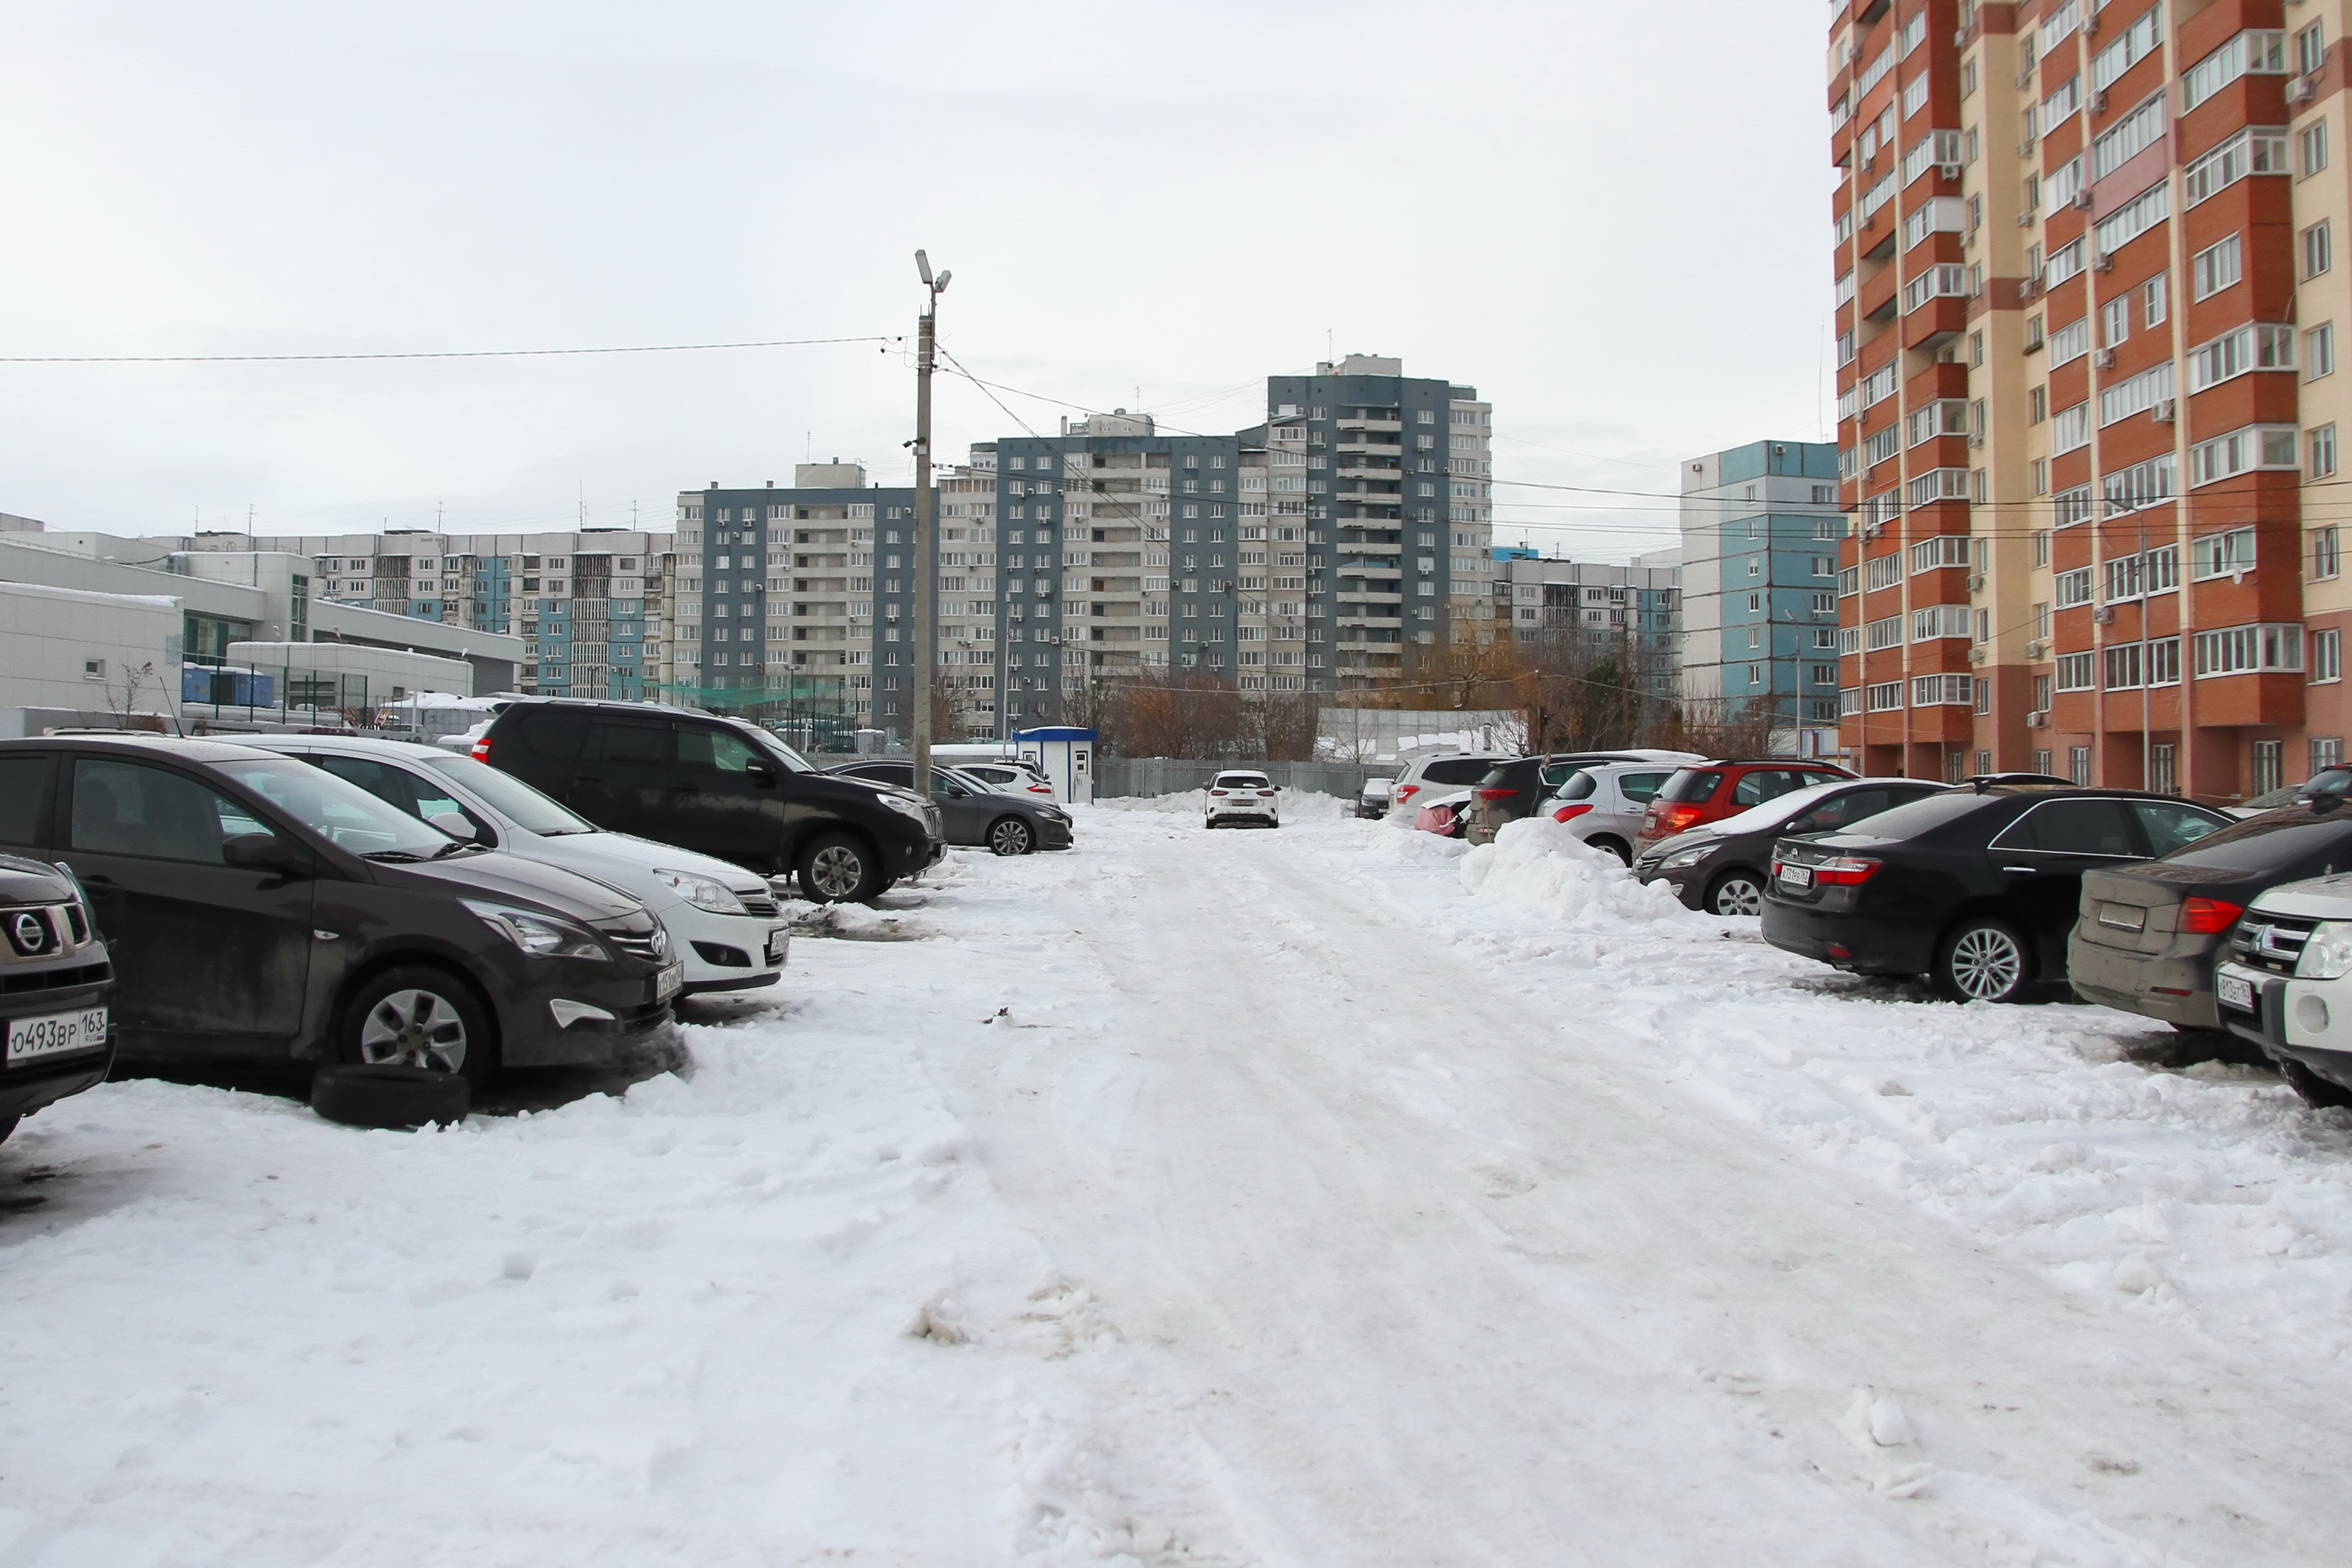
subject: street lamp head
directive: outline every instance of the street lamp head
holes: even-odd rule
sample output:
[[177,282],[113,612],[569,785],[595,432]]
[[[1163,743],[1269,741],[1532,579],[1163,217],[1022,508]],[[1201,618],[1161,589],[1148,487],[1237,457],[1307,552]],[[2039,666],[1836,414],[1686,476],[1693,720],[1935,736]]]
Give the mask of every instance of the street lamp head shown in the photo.
[[919,248],[915,253],[915,260],[922,281],[929,287],[933,284],[933,276],[925,249]]
[[951,270],[943,269],[939,275],[936,284],[933,289],[934,294],[942,293],[947,290],[951,276]]

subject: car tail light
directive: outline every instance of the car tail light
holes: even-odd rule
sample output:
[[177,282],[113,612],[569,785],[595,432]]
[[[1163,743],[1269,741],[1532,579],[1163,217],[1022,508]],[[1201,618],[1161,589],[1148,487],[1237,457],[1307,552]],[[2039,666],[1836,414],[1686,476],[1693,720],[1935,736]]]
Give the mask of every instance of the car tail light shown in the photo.
[[1812,868],[1814,885],[1819,886],[1855,886],[1866,881],[1881,868],[1883,861],[1864,857],[1838,857],[1815,865]]
[[490,739],[486,735],[474,741],[469,748],[469,754],[473,760],[488,763],[490,752]]
[[2243,914],[2243,907],[2224,900],[2191,896],[2183,904],[2177,931],[2185,934],[2217,934],[2230,930]]
[[1403,784],[1397,787],[1394,792],[1395,799],[1400,803],[1406,801],[1412,795],[1420,791],[1421,786],[1417,784]]
[[1522,792],[1514,789],[1496,788],[1475,790],[1476,796],[1480,801],[1491,802],[1515,797]]
[[1661,837],[1678,833],[1696,824],[1703,814],[1703,808],[1694,805],[1670,805],[1663,806],[1652,806],[1653,819]]
[[1051,795],[1053,792],[1051,785],[1040,784],[1034,784],[1026,787],[1028,792]]
[[1230,793],[1226,790],[1223,789],[1213,789],[1209,792],[1212,796],[1221,797],[1225,796]]
[[1260,796],[1264,798],[1273,798],[1276,793],[1275,791],[1269,789],[1257,792]]
[[1554,821],[1565,823],[1593,809],[1593,805],[1588,802],[1562,805],[1552,814]]

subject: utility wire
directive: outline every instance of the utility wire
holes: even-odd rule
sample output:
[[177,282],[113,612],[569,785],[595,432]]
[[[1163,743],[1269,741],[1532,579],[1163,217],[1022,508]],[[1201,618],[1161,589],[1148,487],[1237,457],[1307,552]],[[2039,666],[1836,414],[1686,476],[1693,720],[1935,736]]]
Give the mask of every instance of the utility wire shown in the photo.
[[575,348],[268,354],[66,356],[29,356],[0,355],[0,363],[185,363],[341,362],[466,359],[654,353],[853,343],[885,343],[903,342],[903,335]]

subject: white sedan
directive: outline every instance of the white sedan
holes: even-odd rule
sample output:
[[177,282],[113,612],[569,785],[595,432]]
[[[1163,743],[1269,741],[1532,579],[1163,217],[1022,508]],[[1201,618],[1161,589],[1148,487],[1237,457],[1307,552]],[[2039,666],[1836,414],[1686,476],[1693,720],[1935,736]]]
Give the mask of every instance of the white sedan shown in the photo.
[[1264,773],[1234,771],[1217,773],[1205,793],[1204,827],[1212,828],[1239,823],[1251,823],[1272,828],[1278,827],[1278,788]]

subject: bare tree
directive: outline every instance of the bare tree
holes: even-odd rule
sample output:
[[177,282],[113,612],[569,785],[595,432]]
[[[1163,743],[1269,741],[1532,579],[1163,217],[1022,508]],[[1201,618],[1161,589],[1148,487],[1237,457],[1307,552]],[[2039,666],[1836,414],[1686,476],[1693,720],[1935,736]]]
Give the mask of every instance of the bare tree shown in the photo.
[[121,728],[160,731],[165,727],[157,716],[139,714],[136,710],[137,696],[149,680],[154,679],[154,668],[151,660],[106,676],[103,686],[110,711]]

